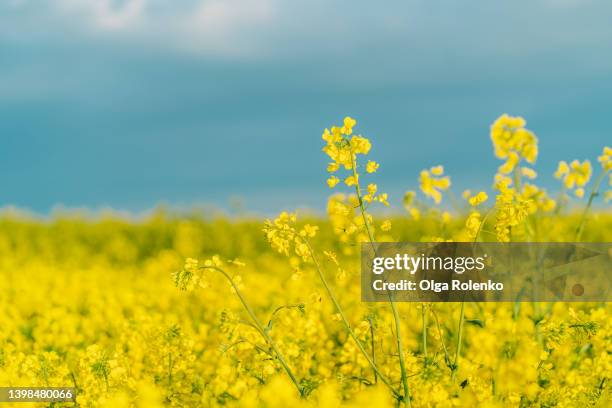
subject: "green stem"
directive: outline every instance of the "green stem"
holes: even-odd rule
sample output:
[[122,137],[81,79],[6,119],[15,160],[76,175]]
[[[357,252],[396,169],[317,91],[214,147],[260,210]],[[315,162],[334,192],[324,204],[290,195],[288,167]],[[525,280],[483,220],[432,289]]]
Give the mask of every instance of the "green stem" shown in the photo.
[[601,183],[609,171],[605,171],[604,170],[596,180],[594,184],[593,189],[590,195],[586,206],[582,214],[580,222],[578,227],[576,231],[576,236],[574,242],[580,242],[585,226],[588,213],[592,205],[593,201],[599,194],[599,188]]
[[273,321],[277,313],[284,309],[294,309],[292,308],[300,309],[304,307],[304,304],[291,304],[289,305],[283,305],[276,308],[272,313],[270,318],[268,322],[267,329],[269,330],[272,326]]
[[565,184],[563,182],[562,184],[561,190],[560,192],[557,200],[558,204],[555,209],[554,215],[559,215],[561,212],[563,207],[565,206],[567,199]]
[[[389,302],[391,307],[394,320],[397,348],[398,349],[402,384],[404,395],[403,401],[409,408],[411,405],[409,390],[407,379],[406,367],[401,336],[401,331],[399,315],[397,308],[391,294],[389,294]],[[356,157],[351,148],[351,155],[353,176],[355,181],[355,187],[359,205],[360,212],[363,219],[364,223],[372,249],[376,252],[374,243],[374,239],[363,202],[360,185],[358,179],[358,175],[356,167]]]
[[452,369],[452,379],[454,382],[459,366],[458,360],[460,355],[461,349],[463,330],[465,314],[464,315],[465,307],[465,300],[461,304],[460,317],[459,322],[458,335],[456,347],[456,351]]
[[422,305],[422,328],[423,326],[422,333],[423,352],[424,358],[424,365],[428,365],[428,359],[427,338],[427,320],[426,305],[424,302]]
[[404,394],[404,398],[403,400],[409,408],[411,404],[407,380],[405,360],[403,351],[403,347],[401,337],[401,331],[399,315],[396,307],[393,301],[390,298],[390,302],[393,314],[395,324],[396,328],[396,340],[399,356],[400,365],[401,373],[401,377],[403,388]]
[[378,377],[392,392],[396,398],[401,399],[402,397],[394,388],[391,383],[378,368],[374,361],[367,352],[353,330],[345,314],[324,275],[319,262],[309,241],[305,237],[301,237],[308,247],[312,259],[321,281],[338,314],[339,314],[347,332],[354,341],[363,355],[366,359]]
[[[369,325],[370,327],[371,345],[372,359],[375,366],[376,364],[375,341],[375,331],[373,323],[372,318],[370,315],[368,318]],[[374,383],[375,385],[378,381],[378,376],[375,370],[374,372]]]
[[487,211],[487,212],[483,218],[475,235],[474,239],[474,243],[478,242],[478,238],[483,228],[483,227],[488,219],[489,216],[493,213],[495,208],[494,207]]
[[513,172],[513,178],[515,189],[517,193],[520,193],[521,182],[520,175],[520,169],[519,164],[520,166],[520,160],[516,165]]
[[265,329],[249,305],[232,278],[223,269],[213,266],[202,266],[201,269],[209,269],[214,270],[222,274],[229,282],[249,316],[262,336],[275,353],[278,360],[281,364],[299,392],[300,396],[304,396],[304,389],[299,384],[295,376],[289,366],[280,350],[274,341]]
[[458,213],[459,212],[461,211],[461,207],[456,197],[450,188],[446,192],[452,207],[454,211]]
[[443,336],[437,315],[432,305],[431,309],[430,310],[434,318],[434,319],[440,340],[441,343],[443,348],[445,360],[445,364],[450,368],[452,373],[452,365],[446,344],[445,344]]

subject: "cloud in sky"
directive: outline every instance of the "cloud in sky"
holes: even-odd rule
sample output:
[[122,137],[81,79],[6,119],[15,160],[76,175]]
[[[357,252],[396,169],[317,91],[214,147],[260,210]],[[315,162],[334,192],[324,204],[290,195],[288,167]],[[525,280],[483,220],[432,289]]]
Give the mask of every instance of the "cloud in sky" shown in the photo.
[[447,47],[449,52],[467,50],[475,56],[496,52],[503,55],[534,53],[561,49],[570,46],[596,46],[612,36],[612,28],[609,22],[612,2],[604,0],[520,0],[502,3],[485,1],[457,2],[438,0],[390,1],[383,4],[365,1],[336,1],[312,0],[308,2],[289,0],[9,0],[3,8],[13,11],[0,17],[5,32],[28,34],[21,29],[29,27],[46,34],[64,32],[94,40],[111,37],[117,41],[133,41],[144,46],[161,47],[204,55],[253,58],[284,57],[302,53],[309,56],[363,51],[363,45],[400,45],[418,49],[428,47]]
[[130,0],[117,2],[112,0],[60,0],[55,3],[59,11],[71,18],[85,18],[93,27],[105,30],[132,30],[138,27],[142,22],[145,17],[145,8],[147,5],[147,0]]
[[171,2],[158,0],[11,0],[0,7],[9,13],[0,16],[0,21],[4,27],[0,32],[17,38],[21,35],[26,37],[35,33],[40,37],[46,34],[76,36],[88,41],[105,40],[109,38],[119,41],[129,41],[149,47],[165,47],[171,50],[177,50],[206,55],[247,56],[263,50],[263,38],[278,21],[282,2],[278,0],[188,0]]

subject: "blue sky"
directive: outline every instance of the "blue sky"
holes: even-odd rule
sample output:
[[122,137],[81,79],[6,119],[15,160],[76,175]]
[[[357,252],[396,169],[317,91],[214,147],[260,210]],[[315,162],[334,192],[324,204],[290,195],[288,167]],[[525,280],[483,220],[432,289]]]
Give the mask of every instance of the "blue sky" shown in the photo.
[[612,134],[612,2],[588,0],[475,1],[387,1],[196,0],[178,1],[144,0],[6,0],[0,3],[0,165],[1,203],[45,213],[57,205],[142,211],[163,202],[180,207],[206,203],[225,208],[237,196],[252,210],[270,213],[299,206],[322,208],[328,193],[320,132],[349,114],[359,120],[358,130],[373,140],[372,158],[382,163],[375,179],[398,205],[402,191],[416,188],[420,169],[443,163],[453,180],[455,191],[488,187],[499,163],[493,156],[488,134],[489,124],[503,112],[524,116],[540,140],[539,183],[554,191],[557,184],[551,176],[559,159],[595,159]]

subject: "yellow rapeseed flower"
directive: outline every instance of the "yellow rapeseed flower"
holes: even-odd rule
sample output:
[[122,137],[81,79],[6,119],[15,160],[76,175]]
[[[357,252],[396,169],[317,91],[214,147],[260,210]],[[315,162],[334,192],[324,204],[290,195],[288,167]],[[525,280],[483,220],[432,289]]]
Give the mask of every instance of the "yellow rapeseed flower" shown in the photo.
[[369,140],[361,136],[353,136],[351,139],[350,146],[351,144],[354,154],[358,154],[367,155],[369,152],[371,148],[371,144]]
[[328,186],[331,188],[335,187],[340,181],[340,179],[339,178],[335,176],[332,176],[328,178],[327,181]]
[[318,226],[313,226],[309,224],[306,224],[300,232],[300,235],[303,236],[311,238],[315,237],[316,234],[319,228]]
[[530,168],[526,167],[522,167],[521,170],[521,174],[527,178],[530,179],[534,179],[538,176],[537,175],[536,171]]
[[468,239],[473,240],[476,238],[481,226],[481,220],[480,213],[476,211],[472,211],[469,215],[466,221],[465,226],[467,231]]
[[348,176],[344,181],[344,183],[348,186],[354,186],[356,185],[358,181],[358,177],[351,175],[352,176]]
[[376,198],[377,201],[386,206],[389,206],[388,198],[388,194],[386,193],[380,193]]
[[440,203],[442,199],[442,193],[440,192],[447,190],[451,184],[450,177],[446,176],[442,177],[444,171],[442,166],[435,166],[429,170],[422,170],[419,179],[420,190],[427,196],[433,199],[436,204]]
[[531,164],[535,163],[538,153],[538,140],[534,133],[525,128],[526,122],[522,117],[513,117],[503,113],[491,126],[491,139],[493,143],[495,154],[497,158],[507,160],[500,168],[499,172],[503,174],[507,174],[513,171],[522,158]]
[[475,195],[469,198],[468,201],[471,206],[477,206],[484,202],[488,199],[488,196],[486,192],[481,191]]
[[327,169],[328,172],[333,173],[339,170],[340,167],[338,163],[337,162],[333,162],[328,164]]
[[577,160],[573,160],[569,165],[564,161],[559,162],[557,170],[555,173],[555,177],[562,180],[564,187],[568,189],[575,189],[574,194],[579,198],[583,198],[585,193],[584,188],[583,188],[590,180],[592,173],[592,167],[590,161],[586,160],[581,163]]
[[598,159],[604,171],[608,171],[612,170],[612,148],[611,148],[607,146],[603,149],[602,155],[599,156]]
[[568,173],[569,173],[570,169],[566,161],[559,161],[557,169],[555,173],[554,172],[554,177],[560,179]]
[[352,118],[347,116],[346,118],[345,116],[343,123],[343,127],[341,128],[341,132],[345,135],[351,135],[352,133],[353,128],[356,124],[358,122]]
[[444,168],[442,165],[438,165],[438,166],[431,167],[430,172],[431,170],[432,175],[437,176],[442,176],[444,172]]
[[368,161],[366,167],[366,171],[369,173],[374,173],[379,168],[379,164],[373,161]]

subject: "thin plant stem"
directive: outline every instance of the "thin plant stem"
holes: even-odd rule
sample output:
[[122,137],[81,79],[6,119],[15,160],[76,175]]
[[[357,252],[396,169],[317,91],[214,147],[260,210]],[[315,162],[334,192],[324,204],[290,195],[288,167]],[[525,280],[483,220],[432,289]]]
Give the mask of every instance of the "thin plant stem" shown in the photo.
[[513,172],[513,178],[515,189],[517,193],[520,191],[521,183],[520,170],[520,166],[519,168],[520,160],[516,165]]
[[485,215],[482,220],[476,233],[474,239],[474,243],[478,242],[478,238],[480,234],[483,230],[483,227],[491,214],[494,212],[494,208],[491,208]]
[[454,382],[456,375],[459,365],[459,358],[461,351],[462,337],[463,333],[463,329],[465,317],[465,300],[461,304],[459,324],[455,356],[452,368],[452,373],[451,377]]
[[566,188],[564,183],[562,183],[561,191],[560,192],[557,201],[560,204],[556,206],[554,214],[557,215],[561,213],[562,207],[566,204],[567,198],[566,192]]
[[302,304],[291,304],[289,305],[283,305],[276,308],[272,313],[270,318],[268,322],[268,329],[271,328],[274,319],[277,313],[285,309],[300,309],[304,307],[304,305]]
[[[372,318],[370,315],[368,318],[370,329],[371,345],[372,359],[375,365],[376,365],[375,341],[375,331],[373,323]],[[378,381],[378,376],[375,370],[374,372],[374,383],[375,385]]]
[[422,305],[422,328],[423,326],[422,333],[423,354],[424,356],[424,365],[428,365],[428,359],[427,338],[427,320],[426,305],[424,302]]
[[437,315],[433,307],[431,307],[430,310],[433,316],[443,349],[445,358],[445,362],[448,367],[452,370],[452,366],[449,355],[448,350],[445,343]]
[[273,350],[278,360],[281,364],[302,397],[304,396],[304,390],[300,385],[280,350],[272,338],[264,328],[252,309],[229,274],[219,267],[213,266],[201,266],[200,269],[209,269],[214,270],[222,274],[229,282],[243,306],[254,323],[256,328],[268,344]]
[[409,408],[411,404],[407,379],[405,361],[403,353],[403,347],[401,337],[401,332],[399,315],[396,306],[390,298],[390,302],[392,310],[396,328],[396,339],[399,356],[400,365],[401,373],[401,377],[403,388],[404,394],[404,398],[403,400]]
[[461,207],[455,195],[450,188],[446,192],[452,207],[454,211],[459,212],[461,211]]
[[575,242],[580,242],[586,223],[586,220],[594,199],[599,195],[599,188],[608,171],[603,171],[596,180],[586,206],[582,214],[581,219],[576,231]]
[[309,241],[305,237],[301,237],[307,246],[320,279],[324,287],[336,310],[340,316],[346,330],[370,365],[378,377],[392,392],[396,398],[401,399],[402,395],[397,392],[391,383],[378,368],[372,357],[367,352],[353,330],[345,314],[324,275],[319,262]]
[[[462,340],[463,333],[463,329],[465,317],[464,310],[465,312],[465,299],[461,303],[460,315],[457,340],[455,357],[451,367],[451,377],[454,382],[456,374],[458,368],[458,360],[460,355]],[[487,212],[480,225],[474,238],[474,243],[478,242],[478,237],[481,231],[483,226],[487,220],[490,215],[492,214],[494,209],[493,208]],[[515,177],[518,181],[519,176],[515,172]]]
[[[389,302],[391,307],[394,320],[397,348],[398,350],[402,383],[404,395],[403,401],[409,408],[411,405],[409,390],[407,379],[406,365],[403,350],[403,346],[401,336],[401,331],[399,315],[397,308],[391,294],[389,294]],[[355,181],[355,188],[358,200],[360,212],[364,222],[364,224],[372,249],[376,252],[373,235],[369,223],[362,197],[361,190],[356,167],[356,158],[351,146],[351,154],[353,177]]]

